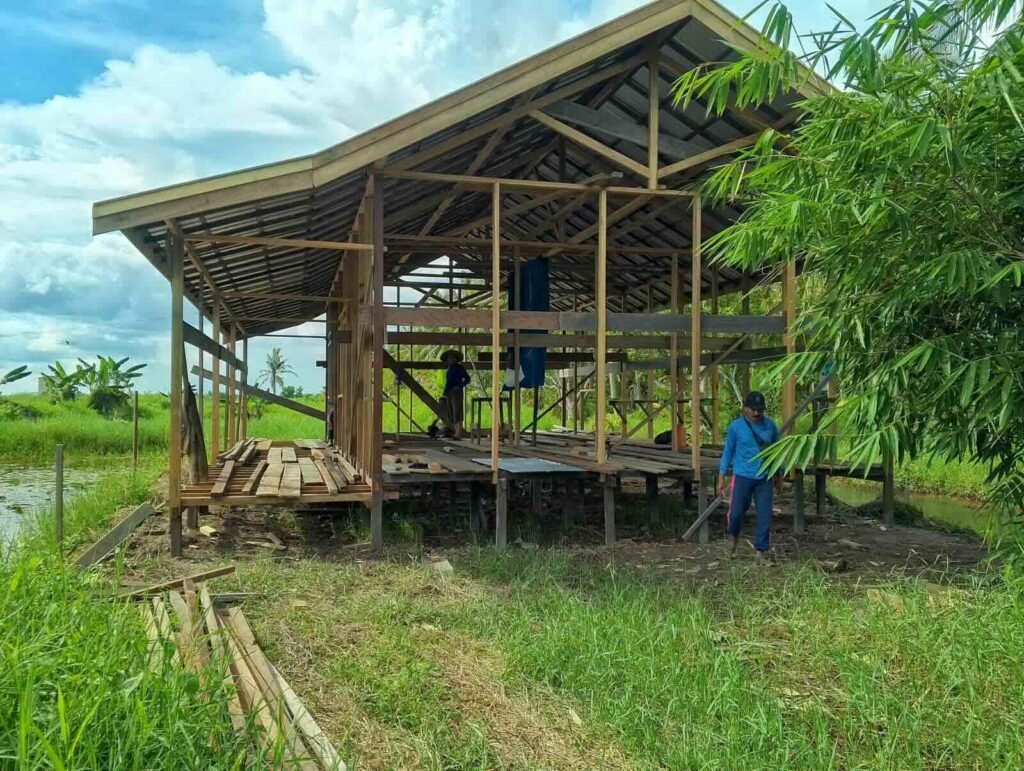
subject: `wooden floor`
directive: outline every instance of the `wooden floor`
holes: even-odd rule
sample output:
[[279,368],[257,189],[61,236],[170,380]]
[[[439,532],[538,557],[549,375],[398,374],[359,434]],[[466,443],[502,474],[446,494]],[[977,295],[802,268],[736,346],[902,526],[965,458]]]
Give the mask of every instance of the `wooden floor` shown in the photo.
[[217,464],[211,468],[208,481],[183,487],[182,506],[215,505],[295,505],[307,503],[365,502],[371,501],[371,490],[351,464],[320,440],[277,441],[250,439],[239,443],[219,457]]

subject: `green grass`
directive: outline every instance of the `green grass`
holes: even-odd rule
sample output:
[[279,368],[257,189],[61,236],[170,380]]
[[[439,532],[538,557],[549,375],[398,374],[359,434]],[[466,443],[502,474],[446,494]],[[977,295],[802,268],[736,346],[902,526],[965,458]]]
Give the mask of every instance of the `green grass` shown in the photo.
[[[103,599],[104,589],[93,573],[81,573],[58,560],[52,536],[52,512],[42,512],[24,524],[19,544],[0,558],[0,730],[0,766],[13,769],[58,768],[242,768],[246,762],[246,746],[231,733],[220,677],[198,676],[169,665],[171,647],[164,650],[163,670],[154,672],[148,666],[148,641],[138,609],[130,603]],[[69,546],[91,540],[107,523],[117,507],[145,500],[160,460],[147,457],[136,475],[128,471],[115,472],[65,507],[65,529]]]

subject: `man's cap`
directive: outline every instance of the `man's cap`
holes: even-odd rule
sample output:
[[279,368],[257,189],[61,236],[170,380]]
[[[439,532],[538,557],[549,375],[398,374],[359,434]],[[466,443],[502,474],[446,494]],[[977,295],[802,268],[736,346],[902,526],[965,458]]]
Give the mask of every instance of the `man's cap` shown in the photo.
[[744,406],[748,408],[762,411],[766,409],[766,401],[763,393],[757,391],[753,391],[748,394],[744,400]]

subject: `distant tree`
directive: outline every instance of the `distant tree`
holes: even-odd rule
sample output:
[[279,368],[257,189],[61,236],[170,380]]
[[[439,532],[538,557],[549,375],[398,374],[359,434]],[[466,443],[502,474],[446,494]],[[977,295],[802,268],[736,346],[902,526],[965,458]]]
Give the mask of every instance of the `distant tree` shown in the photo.
[[48,367],[49,372],[40,376],[46,393],[53,404],[74,401],[78,396],[86,373],[80,366],[73,371],[69,371],[58,361]]
[[280,347],[274,347],[271,352],[266,357],[265,369],[260,372],[259,377],[259,382],[268,386],[271,392],[276,395],[279,386],[283,388],[285,384],[282,376],[285,374],[295,374],[283,355]]
[[297,398],[305,395],[302,386],[296,386],[286,385],[282,387],[281,395],[288,398]]
[[0,376],[0,386],[9,384],[29,376],[31,373],[26,365],[21,366],[17,367]]
[[90,390],[88,403],[90,407],[101,414],[109,417],[126,407],[130,396],[133,381],[141,376],[141,370],[145,368],[145,363],[125,367],[129,357],[116,360],[112,357],[98,356],[95,364],[79,359],[79,370],[82,374],[82,381]]
[[713,260],[740,269],[778,268],[798,256],[812,291],[803,298],[800,325],[806,352],[790,358],[778,372],[813,383],[827,363],[835,364],[843,397],[816,432],[792,435],[776,446],[772,461],[781,466],[806,466],[815,455],[843,448],[856,463],[867,463],[891,452],[896,458],[933,455],[952,460],[973,459],[988,463],[999,500],[1019,512],[1024,504],[1024,355],[1020,328],[1024,310],[1024,83],[1024,30],[1019,3],[1008,0],[897,2],[879,11],[862,30],[841,18],[825,33],[798,35],[785,5],[772,6],[759,42],[737,52],[737,61],[698,66],[682,76],[675,86],[678,101],[705,100],[712,114],[775,103],[778,96],[809,84],[808,69],[823,72],[842,89],[818,92],[797,104],[803,119],[790,137],[766,129],[755,144],[718,168],[702,187],[710,205],[741,199],[747,206],[739,220],[704,243]]

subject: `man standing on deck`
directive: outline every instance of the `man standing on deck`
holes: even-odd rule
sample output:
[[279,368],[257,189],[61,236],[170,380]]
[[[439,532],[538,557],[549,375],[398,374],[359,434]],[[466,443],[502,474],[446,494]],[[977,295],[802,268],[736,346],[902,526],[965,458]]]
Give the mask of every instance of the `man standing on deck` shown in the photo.
[[462,437],[464,416],[464,389],[471,381],[470,376],[461,363],[463,357],[459,351],[452,349],[442,354],[442,359],[447,365],[445,385],[443,394],[448,404],[449,422],[454,432],[453,438],[459,441]]
[[[754,545],[758,564],[769,565],[767,554],[770,544],[773,502],[773,481],[763,469],[759,454],[779,439],[779,430],[774,421],[765,415],[766,403],[763,393],[753,391],[744,398],[743,414],[729,425],[720,464],[718,491],[721,496],[726,495],[728,473],[732,470],[733,482],[728,527],[732,540],[732,554],[736,549],[745,516],[753,498],[756,511],[756,535]],[[781,491],[782,475],[775,475],[774,488]]]

